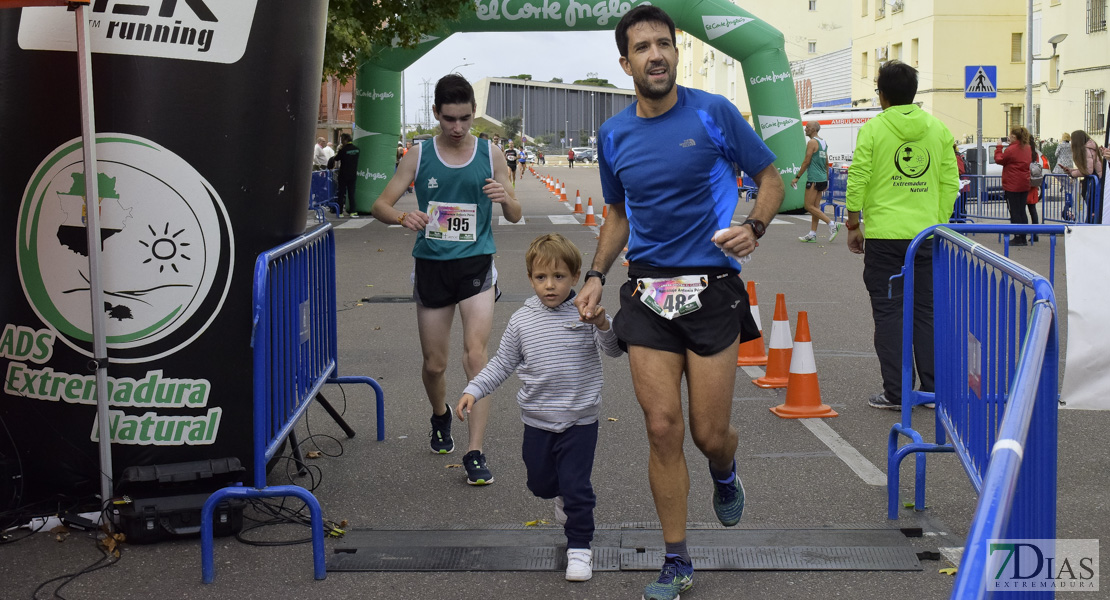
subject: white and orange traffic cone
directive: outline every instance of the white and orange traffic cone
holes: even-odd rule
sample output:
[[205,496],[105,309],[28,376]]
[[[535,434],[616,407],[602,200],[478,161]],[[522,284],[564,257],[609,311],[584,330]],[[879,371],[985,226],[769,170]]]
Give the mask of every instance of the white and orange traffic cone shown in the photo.
[[[598,225],[595,215],[593,206],[592,201],[592,197],[588,197],[588,206],[585,218],[583,225],[588,226],[594,226]],[[578,198],[579,204],[578,206],[580,207],[580,198]]]
[[628,247],[626,246],[625,246],[622,251],[622,255],[624,256],[622,264],[622,266],[629,266],[629,261],[627,258]]
[[797,332],[792,352],[785,403],[769,409],[780,418],[812,418],[835,417],[839,414],[826,404],[821,403],[819,385],[806,311],[800,311],[798,315]]
[[575,205],[573,210],[573,214],[584,214],[583,206],[581,202],[580,195],[580,191],[576,191],[576,200]]
[[559,200],[562,202],[567,202],[566,185],[564,181],[561,186],[560,196]]
[[792,350],[790,335],[790,326],[785,305],[784,294],[776,294],[776,303],[774,312],[769,345],[767,368],[764,376],[753,380],[754,384],[762,388],[773,389],[787,387]]
[[607,218],[608,208],[608,204],[604,204],[603,206],[602,215],[601,219],[606,220]]
[[741,343],[738,350],[737,366],[762,366],[767,364],[768,358],[765,352],[762,331],[762,327],[757,302],[755,282],[750,280],[747,283],[747,291],[749,299],[750,310],[760,335],[754,339]]

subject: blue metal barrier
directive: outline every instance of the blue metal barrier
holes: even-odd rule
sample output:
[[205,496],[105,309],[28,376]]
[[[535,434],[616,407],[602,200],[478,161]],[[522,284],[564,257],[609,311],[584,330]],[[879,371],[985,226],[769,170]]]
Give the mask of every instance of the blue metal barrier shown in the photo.
[[[921,242],[933,235],[935,392],[911,391],[913,367],[912,345],[913,269],[903,267],[903,404],[900,422],[892,427],[888,440],[888,518],[897,519],[900,461],[911,453],[916,455],[915,509],[924,510],[925,453],[929,452],[956,452],[980,499],[964,559],[979,574],[959,572],[966,580],[952,598],[976,597],[967,590],[983,593],[986,540],[1001,537],[1050,540],[1055,536],[1058,345],[1055,323],[1056,309],[1051,283],[1042,277],[958,233],[1064,233],[1064,226],[1012,226],[972,224],[931,227],[918,235],[907,250],[907,257],[914,257]],[[912,427],[912,407],[935,402],[936,443],[927,443]],[[901,434],[912,441],[898,448],[897,443]]]
[[828,205],[833,207],[833,217],[835,221],[839,221],[846,217],[846,209],[845,204],[846,200],[847,174],[847,170],[834,169],[830,169],[828,176],[828,188],[823,201],[820,207],[823,212]]
[[[1041,223],[1065,223],[1069,224],[1092,223],[1092,215],[1101,213],[1101,196],[1098,192],[1098,177],[1091,176],[1092,183],[1086,186],[1088,193],[1084,196],[1082,178],[1074,178],[1065,174],[1044,174],[1037,211]],[[956,207],[956,220],[973,222],[987,220],[1009,222],[1010,217],[1008,205],[1002,192],[1000,176],[963,175],[961,179],[969,180],[972,184],[961,192]]]
[[338,201],[336,181],[336,170],[319,170],[312,173],[310,190],[309,209],[315,212],[317,222],[322,223],[326,221],[325,210],[329,208],[333,210],[334,214],[339,215],[340,211]]
[[295,455],[300,458],[293,427],[315,399],[352,438],[355,434],[319,392],[325,383],[364,383],[372,387],[376,396],[377,440],[384,440],[384,393],[373,378],[357,376],[337,376],[337,314],[334,231],[328,223],[289,242],[261,254],[256,261],[253,300],[253,323],[254,417],[253,421],[254,487],[229,487],[218,490],[209,497],[202,511],[201,534],[203,582],[210,583],[214,578],[212,517],[214,508],[225,498],[257,498],[293,496],[303,500],[310,510],[315,579],[325,579],[322,517],[319,503],[309,491],[299,486],[267,486],[266,469],[269,460],[279,453],[287,437],[291,440]]

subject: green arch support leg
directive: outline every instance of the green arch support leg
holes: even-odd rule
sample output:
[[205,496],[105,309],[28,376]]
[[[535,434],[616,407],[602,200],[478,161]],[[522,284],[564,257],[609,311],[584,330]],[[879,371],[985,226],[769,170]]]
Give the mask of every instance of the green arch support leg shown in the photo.
[[[361,150],[356,198],[357,212],[368,212],[393,173],[397,140],[401,129],[400,112],[401,72],[451,34],[462,32],[573,31],[612,30],[621,16],[645,0],[568,0],[558,3],[535,0],[475,0],[475,12],[429,36],[414,49],[374,48],[358,71],[356,84],[354,140]],[[803,126],[782,33],[726,0],[654,0],[650,3],[665,10],[680,28],[740,62],[752,112],[753,127],[777,157],[775,164],[784,180],[785,196],[781,211],[802,208],[804,190],[785,186],[804,158],[805,140]],[[619,59],[614,43],[612,61]]]

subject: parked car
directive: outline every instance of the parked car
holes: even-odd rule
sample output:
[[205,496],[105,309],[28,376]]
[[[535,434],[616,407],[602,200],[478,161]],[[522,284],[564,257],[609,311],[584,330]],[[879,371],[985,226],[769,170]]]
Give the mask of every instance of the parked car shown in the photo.
[[596,162],[596,151],[594,148],[586,147],[574,147],[573,149],[575,156],[575,162],[581,162],[585,163]]

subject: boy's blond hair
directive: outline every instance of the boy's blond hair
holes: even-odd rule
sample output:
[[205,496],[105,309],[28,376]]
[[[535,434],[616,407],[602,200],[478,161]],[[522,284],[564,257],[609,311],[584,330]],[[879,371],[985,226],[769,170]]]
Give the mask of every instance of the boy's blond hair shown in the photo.
[[532,276],[533,266],[538,263],[555,265],[560,261],[566,265],[573,275],[579,274],[582,262],[580,250],[570,241],[560,234],[550,233],[538,237],[531,244],[525,255],[528,275]]

